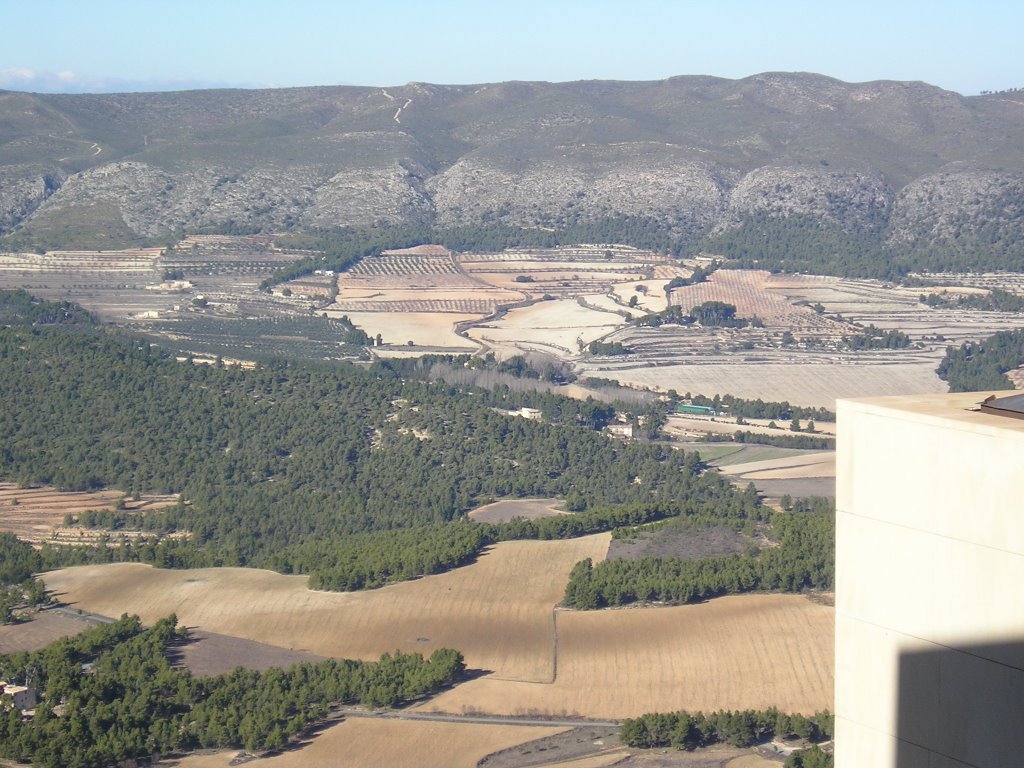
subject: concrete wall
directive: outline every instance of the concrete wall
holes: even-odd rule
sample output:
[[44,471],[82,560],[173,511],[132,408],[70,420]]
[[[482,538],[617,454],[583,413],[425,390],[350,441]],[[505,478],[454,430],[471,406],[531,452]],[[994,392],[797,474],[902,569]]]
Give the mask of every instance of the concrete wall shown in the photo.
[[840,401],[838,408],[836,599],[836,764],[838,768],[939,768],[1024,766],[1024,421],[969,411],[985,397],[984,393]]

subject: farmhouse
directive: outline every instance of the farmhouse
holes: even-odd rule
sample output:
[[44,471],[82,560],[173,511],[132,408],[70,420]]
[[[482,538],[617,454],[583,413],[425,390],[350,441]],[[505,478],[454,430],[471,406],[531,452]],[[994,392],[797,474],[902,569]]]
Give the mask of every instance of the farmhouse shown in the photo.
[[605,427],[604,431],[613,436],[630,439],[635,436],[635,426],[631,423],[614,423]]
[[37,695],[35,689],[30,687],[25,686],[13,685],[4,681],[0,681],[0,696],[5,701],[10,698],[14,708],[21,710],[33,709],[37,703]]

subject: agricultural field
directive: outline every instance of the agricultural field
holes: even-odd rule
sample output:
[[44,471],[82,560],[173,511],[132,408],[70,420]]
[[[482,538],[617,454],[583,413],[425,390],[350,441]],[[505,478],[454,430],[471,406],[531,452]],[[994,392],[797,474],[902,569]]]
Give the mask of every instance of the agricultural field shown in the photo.
[[[564,727],[500,725],[420,721],[401,721],[365,718],[350,718],[332,725],[297,748],[260,760],[258,765],[270,768],[336,768],[343,754],[346,768],[474,768],[487,755],[565,731]],[[236,749],[212,754],[198,755],[157,763],[162,768],[228,768],[239,753]]]
[[699,605],[581,612],[557,610],[571,566],[586,556],[599,562],[608,550],[608,534],[563,541],[522,541],[499,543],[472,565],[448,573],[361,593],[309,592],[305,577],[242,569],[164,571],[133,563],[71,568],[45,574],[46,586],[75,607],[106,615],[135,612],[148,622],[175,611],[187,626],[319,655],[372,659],[389,650],[431,652],[435,647],[452,646],[464,651],[468,667],[483,674],[420,706],[423,711],[614,718],[637,715],[655,709],[765,707],[812,711],[830,706],[832,691],[832,610],[794,595],[753,595],[723,598]]
[[79,616],[71,609],[51,609],[34,612],[30,621],[12,624],[0,625],[0,655],[18,652],[38,650],[61,638],[76,635],[94,626],[95,622],[87,616]]
[[[281,353],[315,360],[365,358],[364,350],[339,343],[339,334],[319,321],[346,317],[384,345],[369,351],[379,357],[441,352],[543,355],[570,364],[578,375],[610,378],[639,389],[736,395],[833,408],[837,398],[946,390],[934,371],[947,346],[1018,326],[1020,317],[1014,313],[928,307],[918,300],[926,292],[977,293],[996,287],[1024,294],[1024,275],[923,275],[931,287],[898,287],[880,281],[719,269],[705,282],[665,291],[669,279],[690,275],[693,266],[633,248],[600,245],[455,254],[437,245],[398,250],[362,260],[345,273],[304,276],[267,294],[257,290],[259,281],[300,255],[275,249],[270,235],[236,236],[192,236],[171,249],[0,255],[0,287],[24,286],[46,298],[68,298],[111,320],[165,339],[185,353],[248,359]],[[708,300],[735,304],[740,316],[760,318],[762,328],[634,327],[626,320],[673,306],[689,309]],[[868,325],[909,333],[913,344],[907,349],[858,351],[842,350],[842,339]],[[589,356],[582,349],[593,340],[622,343],[632,353],[614,358]],[[166,270],[179,270],[193,286],[179,291],[153,290]],[[296,328],[276,331],[266,324],[286,320]],[[192,303],[199,296],[207,302],[203,308]]]
[[[85,529],[64,525],[66,515],[76,516],[87,510],[114,510],[120,500],[124,510],[139,512],[174,505],[178,500],[177,495],[146,495],[137,500],[126,498],[122,492],[114,490],[87,492],[63,492],[47,487],[21,488],[12,483],[0,483],[0,531],[13,532],[19,539],[38,545],[48,542],[74,545],[95,544],[102,538],[123,535],[100,529]],[[123,532],[127,536],[137,536],[137,532]]]
[[561,600],[571,567],[582,558],[603,559],[608,548],[608,534],[563,541],[522,541],[501,543],[485,553],[474,564],[436,576],[357,593],[314,592],[307,589],[305,576],[285,576],[268,571],[235,568],[167,571],[136,564],[75,567],[45,574],[45,583],[64,601],[97,614],[117,616],[126,611],[139,614],[148,623],[173,612],[187,626],[325,656],[370,659],[394,650],[428,653],[441,646],[461,649],[469,667],[506,680],[548,682],[553,674],[552,607]]
[[497,714],[623,718],[651,711],[704,710],[777,707],[786,711],[812,712],[831,707],[833,683],[833,610],[796,595],[746,595],[720,598],[698,605],[591,611],[557,611],[558,667],[555,682],[543,685],[485,677],[465,683],[420,706],[422,710],[460,714],[481,711]]
[[570,360],[579,357],[581,347],[616,330],[625,322],[622,316],[613,312],[590,308],[573,299],[557,299],[510,310],[498,319],[478,324],[468,330],[468,335],[485,349],[495,351],[500,358],[530,352],[542,352]]

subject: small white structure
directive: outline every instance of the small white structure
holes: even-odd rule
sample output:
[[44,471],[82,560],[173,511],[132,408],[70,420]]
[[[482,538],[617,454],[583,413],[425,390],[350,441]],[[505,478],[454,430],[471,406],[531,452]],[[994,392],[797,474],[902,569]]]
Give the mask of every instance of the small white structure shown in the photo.
[[635,435],[635,429],[633,423],[616,423],[607,425],[604,431],[614,436],[632,439]]

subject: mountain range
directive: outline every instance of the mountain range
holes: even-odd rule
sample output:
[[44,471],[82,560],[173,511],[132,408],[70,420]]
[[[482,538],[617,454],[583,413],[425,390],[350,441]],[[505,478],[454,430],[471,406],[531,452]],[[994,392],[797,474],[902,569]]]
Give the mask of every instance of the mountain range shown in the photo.
[[390,88],[346,87],[60,95],[0,92],[0,247],[100,247],[159,241],[183,232],[242,232],[321,229],[345,225],[406,224],[441,227],[490,223],[557,228],[582,221],[619,217],[643,218],[687,240],[716,237],[757,220],[810,220],[843,232],[918,249],[954,242],[1016,242],[1024,232],[1024,90],[967,97],[919,82],[848,83],[807,73],[766,73],[739,80],[689,76],[649,82],[587,81],[564,83],[517,82],[477,85],[410,84]]

